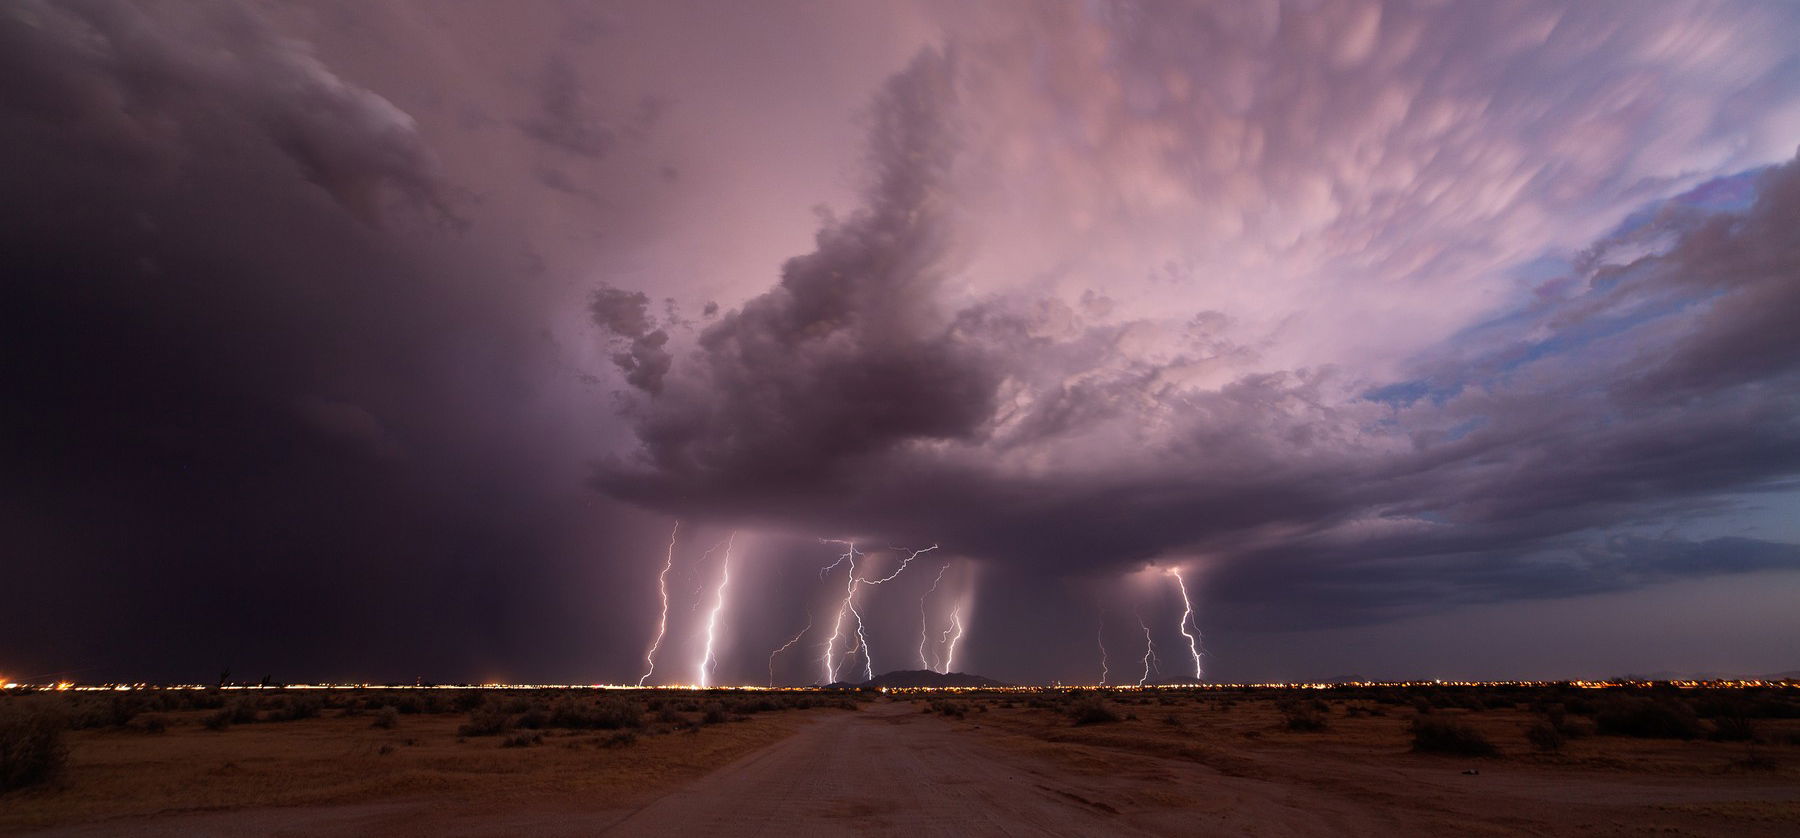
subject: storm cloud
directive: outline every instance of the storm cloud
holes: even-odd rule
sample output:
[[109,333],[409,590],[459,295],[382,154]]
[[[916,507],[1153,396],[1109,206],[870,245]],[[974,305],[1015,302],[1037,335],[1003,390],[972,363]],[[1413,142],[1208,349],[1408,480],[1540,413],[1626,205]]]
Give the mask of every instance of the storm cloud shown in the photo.
[[[689,678],[697,630],[685,616],[717,572],[715,544],[738,531],[733,600],[719,638],[719,678],[763,682],[767,656],[842,586],[818,579],[839,538],[856,538],[883,568],[911,544],[950,564],[942,601],[963,603],[969,665],[1007,681],[1089,678],[1094,626],[1069,615],[1139,609],[1159,632],[1172,629],[1162,569],[1183,567],[1218,677],[1327,677],[1358,667],[1320,658],[1338,639],[1380,637],[1390,675],[1418,675],[1408,626],[1471,626],[1507,609],[1623,624],[1698,589],[1749,607],[1688,614],[1694,643],[1790,670],[1795,625],[1780,604],[1800,576],[1800,337],[1800,51],[1800,9],[1762,2],[1393,2],[748,4],[25,2],[0,10],[0,463],[1,589],[0,671],[96,677],[210,679],[228,665],[245,677],[630,681],[657,624],[648,604],[678,519],[665,675]],[[910,660],[921,618],[916,573],[868,598],[871,644],[882,661]],[[1618,637],[1568,647],[1587,675],[1648,660]],[[1519,661],[1490,631],[1461,659]],[[815,662],[795,654],[775,677],[815,679]]]
[[[1148,563],[1205,565],[1227,597],[1291,605],[1281,624],[1338,624],[1495,599],[1576,596],[1693,575],[1800,566],[1785,542],[1634,535],[1644,521],[1700,521],[1751,495],[1791,491],[1797,460],[1794,315],[1800,163],[1737,175],[1723,153],[1709,182],[1693,175],[1694,158],[1647,149],[1629,161],[1605,149],[1622,120],[1762,141],[1729,104],[1715,118],[1624,108],[1631,100],[1683,107],[1639,82],[1675,74],[1705,88],[1706,56],[1720,57],[1732,35],[1702,21],[1619,24],[1613,17],[1547,7],[1486,21],[1513,41],[1458,12],[1342,3],[1308,16],[1196,12],[1175,22],[1126,4],[1086,19],[1054,8],[1034,17],[1036,55],[1091,62],[1097,77],[1026,76],[1036,91],[1080,109],[1060,115],[1105,130],[1068,138],[1070,177],[1006,183],[999,147],[1036,114],[995,126],[1018,92],[1011,36],[958,44],[955,62],[928,53],[892,81],[872,107],[869,166],[878,176],[856,215],[821,226],[817,250],[787,262],[778,285],[700,332],[669,374],[670,390],[632,409],[642,453],[601,469],[602,489],[679,515],[713,515],[780,528],[954,543],[965,554],[1055,574],[1106,575]],[[1086,214],[1070,242],[1104,229],[1154,252],[1158,237],[1117,232],[1138,216],[1191,218],[1221,266],[1235,239],[1266,247],[1275,223],[1294,224],[1282,254],[1206,278],[1170,263],[1179,291],[1143,291],[1136,278],[1070,273],[1107,291],[1064,301],[1062,275],[984,276],[1016,264],[1011,212],[994,193],[1042,194],[1041,180],[1066,190],[1050,207]],[[1365,296],[1346,311],[1301,304],[1272,326],[1231,284]],[[1545,226],[1546,213],[1607,214],[1626,219],[1579,242]],[[1532,78],[1575,60],[1596,84],[1547,101]],[[1189,59],[1174,47],[1252,30],[1249,53]],[[1333,316],[1324,363],[1284,366],[1317,356],[1295,324]],[[1092,263],[1079,246],[1041,237],[1034,244],[1050,258]],[[1051,131],[1005,152],[1058,155],[1065,139]],[[1752,50],[1771,82],[1794,74],[1794,60]],[[1459,318],[1417,331],[1407,314],[1422,303]],[[1479,100],[1486,136],[1467,135],[1457,113]],[[1513,297],[1477,305],[1460,287],[1485,283]],[[1209,159],[1226,123],[1238,126],[1233,157]],[[1185,214],[1201,203],[1248,213],[1228,226],[1208,212]],[[1521,279],[1502,270],[1527,256],[1547,275]],[[1105,203],[1114,192],[1139,199],[1165,194],[1154,207]],[[1309,56],[1267,72],[1271,54]],[[1155,152],[1126,143],[1160,130]],[[1359,318],[1372,299],[1399,311]],[[1310,210],[1293,203],[1321,176]],[[1345,139],[1380,143],[1347,157]]]

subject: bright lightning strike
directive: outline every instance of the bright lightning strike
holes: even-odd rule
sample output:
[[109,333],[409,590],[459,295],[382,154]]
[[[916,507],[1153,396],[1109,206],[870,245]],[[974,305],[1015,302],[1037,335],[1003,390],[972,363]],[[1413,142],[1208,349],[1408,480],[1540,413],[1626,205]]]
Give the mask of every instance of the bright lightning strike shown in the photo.
[[1144,670],[1138,686],[1144,686],[1149,680],[1152,662],[1155,658],[1153,641],[1150,628],[1139,614],[1139,620],[1146,639],[1146,651],[1143,658]]
[[940,674],[950,674],[957,643],[964,634],[964,628],[960,618],[961,609],[959,605],[953,612],[952,618],[955,634],[949,638],[942,669]]
[[812,616],[809,611],[806,626],[783,645],[770,653],[769,660],[769,677],[768,686],[773,687],[775,658],[781,653],[794,646],[812,627]]
[[659,594],[661,601],[661,609],[656,637],[646,653],[647,670],[639,680],[638,686],[643,687],[655,668],[655,656],[665,635],[669,603],[667,587],[667,577],[672,567],[673,557],[680,522],[676,521],[669,544],[665,566],[659,575]]
[[820,575],[823,579],[830,571],[847,562],[849,567],[846,585],[846,596],[833,623],[833,630],[824,647],[824,683],[833,683],[837,681],[838,662],[835,658],[835,649],[843,630],[842,625],[847,612],[854,612],[852,601],[856,588],[855,558],[860,554],[853,542],[841,540],[828,540],[827,543],[836,543],[846,546],[846,551],[831,564],[821,569]]
[[714,642],[718,620],[724,609],[727,587],[730,580],[730,564],[732,556],[732,544],[737,533],[733,532],[726,541],[720,582],[718,587],[715,605],[709,615],[706,632],[705,651],[699,667],[699,687],[704,688],[710,687],[710,677],[717,664],[714,654]]
[[922,596],[920,605],[921,621],[921,631],[918,652],[922,670],[936,670],[935,666],[928,661],[926,652],[928,624],[927,609],[927,602],[931,594],[935,592],[949,566],[947,561],[940,569],[930,589]]
[[1198,633],[1198,626],[1192,615],[1192,606],[1182,577],[1179,568],[1171,568],[1167,571],[1176,579],[1184,604],[1184,612],[1179,628],[1189,646],[1194,665],[1195,678],[1196,682],[1202,679],[1202,665],[1196,634],[1189,634],[1188,627],[1190,622],[1194,623],[1195,632]]
[[1102,671],[1099,682],[1099,686],[1106,686],[1109,677],[1108,656],[1107,650],[1104,644],[1104,609],[1100,611],[1099,624],[1097,631],[1097,641],[1099,649]]
[[930,547],[914,551],[908,556],[894,572],[880,579],[874,579],[858,578],[857,582],[874,585],[891,581],[903,572],[912,561],[922,554],[939,549],[935,544]]

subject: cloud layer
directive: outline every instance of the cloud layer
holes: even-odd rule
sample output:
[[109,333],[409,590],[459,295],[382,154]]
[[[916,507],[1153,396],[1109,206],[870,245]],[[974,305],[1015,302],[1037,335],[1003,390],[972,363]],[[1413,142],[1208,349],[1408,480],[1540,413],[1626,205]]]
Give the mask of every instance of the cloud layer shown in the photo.
[[[1642,17],[1530,4],[1504,11],[1342,3],[1305,14],[1274,6],[1174,15],[1123,4],[1089,14],[1034,6],[1021,33],[959,42],[952,61],[927,53],[893,80],[872,107],[869,165],[876,174],[861,211],[822,226],[816,251],[787,262],[778,286],[700,331],[658,393],[632,407],[642,454],[602,469],[602,488],[675,514],[732,518],[783,528],[945,541],[970,555],[1056,573],[1113,573],[1145,561],[1205,564],[1228,612],[1262,623],[1355,621],[1492,598],[1565,596],[1637,586],[1673,576],[1795,566],[1791,545],[1683,535],[1745,494],[1788,491],[1796,469],[1795,340],[1778,324],[1793,313],[1797,164],[1731,177],[1770,154],[1796,101],[1771,87],[1797,72],[1792,52],[1714,13]],[[1794,31],[1794,19],[1758,6],[1740,11]]]

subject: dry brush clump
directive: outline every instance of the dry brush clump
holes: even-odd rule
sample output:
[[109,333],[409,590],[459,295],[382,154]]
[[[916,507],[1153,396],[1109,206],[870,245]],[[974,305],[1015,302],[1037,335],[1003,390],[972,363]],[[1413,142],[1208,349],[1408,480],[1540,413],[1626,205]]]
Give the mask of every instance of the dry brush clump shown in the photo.
[[1079,696],[1068,702],[1064,711],[1076,726],[1118,722],[1122,720],[1121,715],[1113,709],[1103,697],[1096,694]]
[[1411,727],[1413,739],[1412,749],[1416,752],[1484,757],[1498,756],[1498,750],[1486,737],[1470,725],[1439,715],[1421,715],[1414,718]]
[[0,794],[18,789],[50,782],[58,777],[66,764],[68,749],[64,741],[64,732],[70,723],[67,718],[45,707],[0,708]]
[[1284,725],[1289,731],[1306,732],[1324,731],[1328,726],[1327,715],[1329,708],[1323,701],[1312,699],[1303,701],[1291,700],[1282,702],[1279,706],[1284,718]]

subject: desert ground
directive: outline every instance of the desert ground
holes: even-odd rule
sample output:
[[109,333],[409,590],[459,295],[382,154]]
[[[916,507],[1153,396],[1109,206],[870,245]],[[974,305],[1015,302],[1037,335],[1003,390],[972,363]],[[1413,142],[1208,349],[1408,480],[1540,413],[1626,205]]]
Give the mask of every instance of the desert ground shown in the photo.
[[1405,834],[1794,835],[1800,828],[1800,690],[1586,689],[1546,686],[1218,690],[891,692],[387,692],[6,696],[0,710],[7,718],[54,718],[65,727],[66,762],[52,776],[0,793],[0,833],[58,835],[828,835]]

